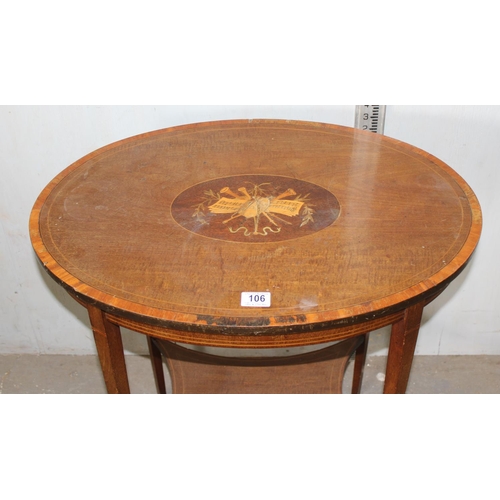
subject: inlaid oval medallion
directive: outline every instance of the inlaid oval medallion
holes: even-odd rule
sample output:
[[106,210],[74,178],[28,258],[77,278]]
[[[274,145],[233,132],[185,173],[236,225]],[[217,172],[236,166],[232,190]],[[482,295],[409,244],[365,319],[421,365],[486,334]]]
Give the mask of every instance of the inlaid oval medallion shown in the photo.
[[194,233],[211,238],[238,242],[257,243],[280,241],[302,237],[321,230],[331,225],[339,217],[340,207],[337,198],[325,188],[302,180],[283,176],[263,175],[241,175],[215,179],[192,186],[178,195],[172,203],[171,212],[175,221],[184,228]]

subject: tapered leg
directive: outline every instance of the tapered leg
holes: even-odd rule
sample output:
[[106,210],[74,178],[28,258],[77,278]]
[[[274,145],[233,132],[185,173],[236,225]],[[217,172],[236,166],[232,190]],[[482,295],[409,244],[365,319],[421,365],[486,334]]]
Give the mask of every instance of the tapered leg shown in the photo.
[[414,354],[417,339],[421,321],[424,303],[422,302],[407,308],[402,319],[392,325],[391,337],[388,356],[384,389],[384,393],[389,394],[402,394],[406,392],[407,385]]
[[88,310],[91,324],[102,369],[108,393],[112,394],[125,393],[130,393],[120,328],[106,319],[104,313],[99,309],[88,305]]
[[166,394],[166,387],[164,375],[163,365],[161,352],[153,338],[149,336],[147,336],[148,345],[149,349],[151,362],[157,390],[158,394]]
[[362,335],[363,340],[356,350],[355,356],[353,377],[352,390],[352,394],[359,394],[361,390],[361,386],[366,358],[368,343],[368,334]]

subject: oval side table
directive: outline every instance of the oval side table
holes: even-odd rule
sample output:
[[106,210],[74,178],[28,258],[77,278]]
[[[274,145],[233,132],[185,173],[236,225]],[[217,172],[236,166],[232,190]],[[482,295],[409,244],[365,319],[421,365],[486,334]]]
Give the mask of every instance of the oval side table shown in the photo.
[[[168,358],[175,391],[202,392],[282,392],[337,392],[348,357],[356,351],[357,363],[353,391],[359,393],[368,332],[392,324],[384,393],[405,393],[423,310],[465,268],[477,244],[481,233],[481,210],[475,195],[465,181],[446,164],[422,150],[378,134],[328,124],[274,120],[239,120],[194,124],[155,131],[113,143],[85,156],[59,174],[40,194],[30,216],[30,233],[33,247],[45,270],[88,310],[107,389],[111,393],[129,393],[120,329],[125,327],[148,336],[156,373],[161,376],[161,351]],[[272,348],[314,345],[335,341],[349,341],[337,350],[274,362],[262,358],[234,363],[185,351],[174,343],[241,348]]]

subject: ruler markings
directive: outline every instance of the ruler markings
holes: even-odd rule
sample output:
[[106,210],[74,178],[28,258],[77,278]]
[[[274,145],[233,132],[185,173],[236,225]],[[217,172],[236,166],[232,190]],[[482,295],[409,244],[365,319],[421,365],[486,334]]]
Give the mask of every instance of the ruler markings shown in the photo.
[[386,106],[382,105],[356,105],[355,124],[355,128],[372,131],[371,132],[383,134],[385,119],[385,110]]

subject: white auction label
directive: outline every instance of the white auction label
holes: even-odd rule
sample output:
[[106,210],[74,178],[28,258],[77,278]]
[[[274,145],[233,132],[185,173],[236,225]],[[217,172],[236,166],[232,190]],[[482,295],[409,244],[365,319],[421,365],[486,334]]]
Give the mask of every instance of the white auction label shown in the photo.
[[270,307],[271,303],[271,292],[241,292],[241,307]]

